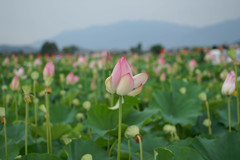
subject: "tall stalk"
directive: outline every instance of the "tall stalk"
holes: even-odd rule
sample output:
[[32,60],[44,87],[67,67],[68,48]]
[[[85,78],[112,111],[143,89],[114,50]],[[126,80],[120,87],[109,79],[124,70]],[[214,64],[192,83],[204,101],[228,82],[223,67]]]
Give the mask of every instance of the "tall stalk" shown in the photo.
[[34,101],[34,116],[36,131],[36,139],[37,137],[37,133],[38,119],[38,108],[36,98],[36,81],[35,79],[33,83],[33,87]]
[[129,160],[131,160],[131,152],[130,139],[128,139],[128,146],[129,156]]
[[208,101],[207,100],[205,101],[206,105],[207,112],[209,125],[208,126],[208,131],[209,135],[212,135],[211,123],[210,114]]
[[52,153],[52,141],[51,132],[50,117],[49,101],[49,98],[48,93],[45,93],[45,100],[47,111],[47,121],[46,125],[47,135],[47,139],[48,153]]
[[5,120],[3,120],[4,122],[4,131],[5,145],[5,154],[6,160],[8,160],[8,156],[7,143],[7,136],[6,125],[6,121],[5,117],[1,117]]
[[29,104],[27,101],[25,104],[25,155],[29,154],[28,153],[28,118],[29,114],[28,116],[29,110]]
[[122,118],[122,96],[120,96],[119,99],[119,118],[118,123],[119,121],[118,126],[118,147],[117,160],[121,160],[120,159],[121,152],[120,154],[121,148],[121,132]]
[[239,105],[239,101],[238,86],[238,79],[237,81],[238,75],[238,71],[236,63],[234,66],[235,68],[235,78],[236,92],[237,107],[237,113],[238,121],[237,125],[239,125],[240,123],[240,114]]
[[229,133],[231,133],[231,112],[230,103],[230,99],[231,97],[229,95],[228,100],[228,114],[229,128]]
[[142,141],[140,136],[138,134],[137,137],[139,141],[140,153],[140,160],[143,160],[143,156],[142,145]]

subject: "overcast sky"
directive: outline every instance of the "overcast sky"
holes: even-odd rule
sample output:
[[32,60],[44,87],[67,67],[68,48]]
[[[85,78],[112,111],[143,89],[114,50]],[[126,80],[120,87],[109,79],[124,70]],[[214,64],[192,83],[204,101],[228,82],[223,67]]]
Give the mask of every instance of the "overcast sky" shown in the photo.
[[29,44],[36,41],[49,38],[58,34],[65,30],[78,29],[85,28],[94,25],[103,25],[125,20],[152,20],[173,22],[174,23],[201,27],[213,24],[230,19],[240,18],[240,0],[117,0],[119,1],[113,0],[0,0],[0,44],[22,45]]

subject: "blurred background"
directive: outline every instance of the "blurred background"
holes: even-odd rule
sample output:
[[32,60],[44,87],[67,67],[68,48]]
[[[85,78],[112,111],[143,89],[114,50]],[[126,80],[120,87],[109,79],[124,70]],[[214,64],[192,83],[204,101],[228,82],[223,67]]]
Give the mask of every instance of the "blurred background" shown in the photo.
[[240,44],[240,0],[203,0],[199,1],[195,0],[125,0],[118,1],[106,0],[68,0],[43,0],[39,1],[25,0],[12,0],[10,1],[0,0],[0,53],[4,54],[13,53],[74,53],[87,53],[105,50],[112,52],[145,52],[164,49],[169,51],[173,51],[185,48],[204,47],[208,48],[223,46],[230,46]]

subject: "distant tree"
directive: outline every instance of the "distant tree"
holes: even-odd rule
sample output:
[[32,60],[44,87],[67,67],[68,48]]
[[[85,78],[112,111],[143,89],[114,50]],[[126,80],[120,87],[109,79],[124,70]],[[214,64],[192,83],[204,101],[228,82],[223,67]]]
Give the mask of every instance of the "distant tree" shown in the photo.
[[154,54],[161,54],[159,53],[163,50],[161,49],[164,49],[162,45],[160,44],[156,44],[158,45],[153,45],[150,49],[150,51]]
[[140,43],[138,43],[136,47],[129,48],[131,49],[129,50],[133,53],[137,53],[141,54],[142,50],[142,44]]
[[41,54],[43,54],[47,53],[51,55],[51,54],[56,53],[58,52],[58,48],[56,44],[53,42],[45,42],[42,46],[41,50]]
[[71,46],[67,46],[63,48],[63,52],[66,53],[71,53],[72,54],[79,50],[78,47],[77,47],[73,45]]

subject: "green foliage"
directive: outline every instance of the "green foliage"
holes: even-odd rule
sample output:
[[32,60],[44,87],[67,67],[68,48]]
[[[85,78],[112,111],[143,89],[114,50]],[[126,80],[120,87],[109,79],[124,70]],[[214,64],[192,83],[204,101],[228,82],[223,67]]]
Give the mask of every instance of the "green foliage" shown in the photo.
[[156,54],[160,54],[160,53],[163,48],[164,47],[160,44],[155,45],[151,46],[150,50],[152,53],[158,55]]
[[47,54],[45,53],[52,55],[50,54],[57,53],[58,52],[58,48],[56,44],[53,42],[46,42],[42,45],[41,50],[41,52],[40,50],[41,54]]

